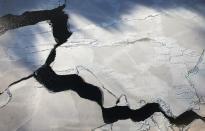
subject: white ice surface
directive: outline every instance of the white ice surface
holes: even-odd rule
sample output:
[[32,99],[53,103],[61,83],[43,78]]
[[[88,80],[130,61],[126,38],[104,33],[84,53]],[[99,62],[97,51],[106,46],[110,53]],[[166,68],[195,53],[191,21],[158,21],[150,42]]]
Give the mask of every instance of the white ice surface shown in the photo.
[[[76,73],[76,67],[79,67],[80,75],[88,82],[102,87],[102,85],[118,96],[122,94],[126,94],[131,108],[137,108],[141,107],[140,100],[151,102],[161,99],[169,105],[171,110],[174,115],[178,115],[188,109],[193,107],[199,113],[205,116],[204,108],[205,94],[205,56],[201,53],[205,47],[205,17],[204,12],[205,6],[203,0],[192,0],[177,2],[177,0],[153,0],[149,2],[130,0],[69,0],[65,11],[70,17],[69,21],[73,34],[69,40],[61,47],[57,49],[57,56],[53,66],[57,73],[62,74]],[[0,130],[5,131],[62,131],[67,130],[71,131],[90,130],[103,124],[101,111],[97,104],[80,98],[76,93],[69,91],[55,94],[49,93],[45,88],[36,88],[41,86],[34,79],[30,79],[12,87],[13,99],[6,107],[0,110]],[[51,30],[47,22],[42,22],[36,25],[21,28],[9,31],[0,37],[0,72],[1,82],[0,89],[3,90],[12,82],[28,75],[43,64],[50,50],[55,43]],[[9,13],[20,14],[28,10],[51,9],[58,6],[58,1],[45,0],[43,1],[38,0],[34,1],[22,0],[18,2],[1,0],[1,16]],[[141,130],[160,130],[150,119],[140,123],[134,123],[130,120],[120,121],[113,125],[113,130],[122,131],[127,130],[131,131],[140,130],[140,124],[144,125]],[[158,123],[161,129],[165,130],[168,124],[161,115],[155,114],[154,118]],[[115,99],[104,90],[105,94],[105,101],[104,106],[110,107],[114,105]],[[194,122],[190,129],[197,130],[204,129],[204,123],[200,122]],[[0,96],[0,104],[6,101],[6,96]],[[110,130],[110,126],[105,126],[104,130]],[[88,68],[91,72],[87,71],[81,67]],[[199,98],[201,103],[197,105]],[[95,78],[91,73],[95,74]],[[198,69],[193,69],[197,66]]]

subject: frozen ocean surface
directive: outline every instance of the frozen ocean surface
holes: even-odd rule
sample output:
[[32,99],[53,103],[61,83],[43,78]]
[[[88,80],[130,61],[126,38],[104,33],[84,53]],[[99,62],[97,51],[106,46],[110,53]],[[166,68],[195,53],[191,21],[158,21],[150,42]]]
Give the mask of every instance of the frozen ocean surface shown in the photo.
[[[118,97],[125,93],[129,102],[127,103],[122,99],[120,104],[123,105],[129,104],[130,108],[135,109],[139,108],[147,102],[159,102],[164,108],[170,110],[176,117],[188,109],[193,109],[198,114],[205,117],[205,56],[204,52],[205,46],[205,2],[202,0],[154,0],[148,1],[136,0],[68,0],[64,12],[69,15],[69,24],[70,28],[73,33],[66,43],[57,49],[56,59],[52,65],[53,69],[59,74],[70,74],[79,72],[79,75],[87,82],[96,85],[102,89],[104,93],[104,107],[111,107],[115,105],[116,98],[109,94],[103,87],[110,91]],[[52,93],[48,91],[34,79],[32,78],[15,85],[9,88],[13,96],[11,101],[4,108],[0,109],[0,131],[89,131],[103,124],[102,116],[100,107],[94,102],[80,98],[74,91],[68,91],[57,93]],[[56,43],[52,34],[51,28],[47,20],[36,24],[8,31],[0,36],[0,76],[1,81],[0,90],[4,90],[11,83],[30,74],[42,65],[45,61],[50,51]],[[57,7],[63,4],[63,1],[51,0],[20,0],[16,1],[12,0],[0,0],[0,17],[9,14],[14,14],[19,15],[26,11],[45,10],[49,10]],[[126,130],[131,131],[141,130],[162,131],[171,130],[169,123],[160,113],[155,113],[152,117],[141,122],[133,122],[130,120],[122,120],[113,124],[112,131],[122,131]],[[205,131],[205,123],[200,120],[196,120],[188,126],[190,131]],[[0,105],[3,105],[8,99],[8,95],[4,94],[0,96]],[[101,131],[111,131],[110,124],[96,130]],[[174,130],[180,130],[177,126]]]

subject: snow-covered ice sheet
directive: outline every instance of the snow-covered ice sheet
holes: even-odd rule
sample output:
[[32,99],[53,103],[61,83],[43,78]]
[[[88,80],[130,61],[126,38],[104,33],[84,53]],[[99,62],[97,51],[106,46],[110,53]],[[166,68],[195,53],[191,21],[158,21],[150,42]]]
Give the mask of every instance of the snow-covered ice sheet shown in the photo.
[[[67,74],[76,73],[76,67],[78,67],[81,76],[88,82],[108,89],[114,93],[118,97],[122,94],[126,94],[129,104],[133,110],[142,106],[141,101],[151,102],[159,100],[163,100],[169,106],[172,113],[177,116],[186,110],[192,108],[200,115],[205,116],[205,86],[205,56],[203,51],[205,48],[205,2],[202,0],[184,0],[180,1],[174,0],[151,0],[150,2],[141,0],[137,1],[133,0],[69,0],[67,7],[63,10],[70,16],[69,21],[71,30],[73,34],[66,43],[57,49],[57,54],[56,59],[52,66],[55,71],[60,74]],[[0,110],[0,130],[5,131],[51,131],[67,130],[71,131],[90,130],[103,124],[101,111],[96,103],[80,98],[75,92],[69,91],[58,93],[50,93],[33,79],[29,79],[12,87],[11,90],[13,98],[9,104]],[[44,63],[55,42],[48,22],[44,21],[34,25],[11,30],[0,36],[0,76],[1,82],[0,89],[3,90],[12,82],[30,74]],[[21,14],[26,11],[30,11],[44,9],[52,9],[63,3],[63,1],[39,0],[34,1],[20,0],[17,2],[9,0],[8,1],[0,0],[0,15],[13,14]],[[113,130],[121,131],[126,130],[132,131],[137,130],[171,130],[168,123],[161,114],[156,113],[152,118],[157,121],[158,127],[150,118],[140,123],[135,123],[129,120],[119,121],[113,124]],[[115,103],[116,99],[104,90],[105,94],[105,107],[112,107]],[[190,130],[205,130],[205,125],[202,121],[196,120],[190,126]],[[5,102],[7,98],[6,94],[0,97],[0,104]],[[104,126],[101,130],[110,130],[110,126]]]

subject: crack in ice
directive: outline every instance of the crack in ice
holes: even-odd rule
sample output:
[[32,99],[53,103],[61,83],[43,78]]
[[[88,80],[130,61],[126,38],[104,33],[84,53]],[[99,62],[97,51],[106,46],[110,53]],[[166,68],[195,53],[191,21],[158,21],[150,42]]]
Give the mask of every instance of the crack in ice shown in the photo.
[[205,51],[205,50],[204,48],[195,66],[193,67],[195,68],[190,69],[185,77],[186,77],[186,78],[190,85],[194,90],[196,96],[198,100],[193,102],[195,104],[200,104],[201,102],[200,96],[199,95],[197,89],[194,84],[190,77],[192,75],[196,75],[199,71],[199,66],[198,68],[199,65],[203,60],[204,55]]
[[[75,74],[63,75],[59,75],[54,72],[50,65],[52,63],[55,61],[56,53],[56,49],[60,46],[67,41],[67,40],[72,34],[67,25],[68,16],[61,10],[66,6],[65,5],[61,6],[53,10],[60,9],[60,13],[54,16],[51,12],[52,19],[51,19],[53,34],[57,44],[54,47],[50,52],[49,56],[48,56],[44,65],[43,65],[30,75],[12,83],[2,92],[1,91],[0,95],[6,91],[9,98],[10,98],[8,102],[10,102],[12,95],[9,89],[12,86],[20,82],[28,79],[33,77],[41,84],[47,89],[51,92],[55,93],[64,91],[68,90],[72,90],[76,92],[80,97],[94,102],[100,106],[102,113],[104,124],[94,129],[110,124],[112,130],[112,124],[120,120],[130,119],[134,122],[139,122],[143,123],[141,127],[143,128],[143,125],[146,125],[146,130],[150,129],[149,123],[147,119],[152,117],[154,113],[159,112],[163,114],[165,118],[167,118],[170,124],[178,126],[186,126],[196,119],[200,119],[205,121],[205,118],[199,115],[193,111],[189,110],[176,117],[172,115],[169,107],[162,101],[155,102],[151,103],[147,103],[137,109],[131,109],[125,95],[121,95],[116,101],[116,105],[113,106],[106,109],[103,105],[104,99],[103,93],[99,87],[86,82],[84,80],[79,74],[79,69],[84,69],[90,73],[99,81],[96,75],[90,70],[82,66],[77,66],[76,69],[77,73]],[[11,23],[4,23],[6,30],[1,28],[1,35],[7,30],[18,28],[23,26],[35,24],[39,22],[29,17],[28,18],[35,21],[31,22],[29,19],[28,23],[21,23],[22,21],[16,25]],[[125,106],[118,106],[121,96],[125,96],[125,101],[126,99],[127,105]],[[100,82],[102,87],[108,92],[116,98],[118,97],[103,86],[104,85]],[[199,60],[196,65],[197,69],[199,64],[202,60],[201,56]],[[29,16],[30,12],[25,12],[23,15]],[[19,16],[8,15],[4,17],[17,17]],[[151,15],[144,18],[145,19],[156,16]],[[45,19],[43,16],[43,20],[47,20],[48,16],[47,15]],[[4,108],[8,103],[3,106]],[[38,20],[42,22],[42,19]],[[42,13],[46,13],[41,11],[40,11]],[[38,11],[34,13],[38,13]]]

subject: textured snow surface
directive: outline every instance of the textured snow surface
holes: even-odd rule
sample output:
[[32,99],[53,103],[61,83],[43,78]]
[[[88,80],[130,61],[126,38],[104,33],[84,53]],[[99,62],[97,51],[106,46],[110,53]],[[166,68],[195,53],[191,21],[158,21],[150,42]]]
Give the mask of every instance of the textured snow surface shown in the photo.
[[[176,116],[182,113],[186,110],[192,108],[200,115],[205,116],[205,55],[203,50],[205,49],[205,2],[202,0],[154,0],[148,1],[138,0],[69,0],[67,6],[64,10],[70,17],[69,21],[71,30],[73,34],[69,40],[63,45],[57,49],[57,54],[56,59],[52,67],[59,74],[70,74],[79,71],[79,75],[83,77],[86,81],[100,87],[104,87],[112,92],[118,97],[124,93],[128,98],[128,102],[132,109],[140,108],[146,102],[158,102],[164,105],[164,109],[170,110]],[[13,98],[9,104],[0,110],[0,131],[80,131],[91,130],[103,124],[102,116],[100,107],[95,103],[81,98],[74,92],[70,91],[58,93],[50,93],[33,79],[29,79],[16,85],[11,88]],[[0,90],[4,89],[12,82],[30,74],[44,63],[50,51],[55,43],[49,24],[45,21],[34,25],[8,31],[0,37]],[[59,3],[63,5],[63,1],[45,0],[17,0],[19,1],[10,0],[6,1],[0,0],[0,15],[10,14],[21,14],[26,11],[30,11],[44,9],[52,9],[57,7]],[[155,113],[153,117],[139,123],[135,123],[130,120],[119,121],[113,124],[113,131],[122,131],[126,130],[131,131],[141,130],[162,131],[171,130],[168,121],[159,113]],[[189,126],[189,130],[194,131],[205,131],[205,125],[202,121],[196,120]],[[115,103],[116,99],[103,89],[105,96],[104,107],[112,107]],[[6,94],[0,96],[0,105],[4,104],[8,99]],[[97,131],[104,131],[111,130],[109,125],[107,125]],[[124,105],[127,103],[123,102],[120,104]],[[176,126],[175,130],[179,130]]]

